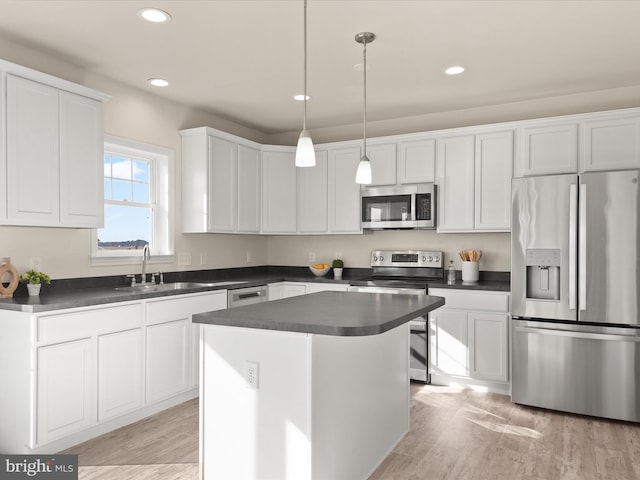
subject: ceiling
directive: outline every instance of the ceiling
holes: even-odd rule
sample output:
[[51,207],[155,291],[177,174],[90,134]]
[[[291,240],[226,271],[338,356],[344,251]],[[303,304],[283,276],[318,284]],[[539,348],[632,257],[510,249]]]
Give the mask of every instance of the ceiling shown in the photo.
[[[362,63],[362,46],[353,40],[356,32],[371,31],[378,37],[367,48],[368,73],[367,110],[369,122],[631,86],[640,85],[640,1],[504,0],[495,1],[377,0],[308,0],[308,115],[308,129],[356,124],[362,121],[363,91],[362,71],[353,67]],[[303,0],[121,0],[0,0],[0,37],[30,47],[92,71],[268,134],[301,130],[303,106],[291,97],[303,91]],[[139,9],[151,5],[171,13],[172,21],[160,25],[145,23],[136,15]],[[172,84],[160,90],[145,84],[149,77],[164,77]],[[442,70],[457,63],[467,69],[461,76],[446,76]]]

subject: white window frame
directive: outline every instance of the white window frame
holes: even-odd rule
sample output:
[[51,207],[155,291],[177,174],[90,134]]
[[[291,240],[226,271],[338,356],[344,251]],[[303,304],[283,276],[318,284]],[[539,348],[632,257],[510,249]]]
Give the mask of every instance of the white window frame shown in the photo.
[[[149,171],[152,177],[150,193],[154,211],[153,227],[154,244],[150,252],[151,258],[147,263],[173,263],[175,258],[174,241],[175,195],[174,191],[175,177],[175,154],[173,150],[163,147],[105,134],[104,139],[104,150],[128,157],[138,157],[150,160],[153,164]],[[97,265],[136,264],[140,263],[142,252],[137,250],[115,252],[98,250],[97,245],[97,235],[98,229],[92,229],[91,238],[91,265]]]

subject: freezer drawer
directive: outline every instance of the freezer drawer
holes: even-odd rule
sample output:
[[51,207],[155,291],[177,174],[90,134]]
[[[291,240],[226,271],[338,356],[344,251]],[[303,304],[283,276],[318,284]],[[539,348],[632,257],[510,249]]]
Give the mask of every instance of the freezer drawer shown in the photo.
[[512,320],[512,352],[512,401],[521,404],[575,413],[629,421],[640,422],[640,330],[631,328],[586,327],[566,324]]

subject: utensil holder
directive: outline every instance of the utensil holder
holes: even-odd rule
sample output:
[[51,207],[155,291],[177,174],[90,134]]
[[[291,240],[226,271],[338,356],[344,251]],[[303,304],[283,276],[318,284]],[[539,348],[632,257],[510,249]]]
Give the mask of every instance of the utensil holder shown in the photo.
[[469,261],[462,261],[462,281],[465,283],[477,283],[479,279],[479,262]]

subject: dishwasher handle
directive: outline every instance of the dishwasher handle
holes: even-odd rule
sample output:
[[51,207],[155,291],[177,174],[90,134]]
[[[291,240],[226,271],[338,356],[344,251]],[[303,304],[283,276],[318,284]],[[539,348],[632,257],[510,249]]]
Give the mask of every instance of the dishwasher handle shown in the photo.
[[266,286],[260,286],[256,287],[242,288],[228,291],[228,308],[234,307],[267,301],[267,290]]

